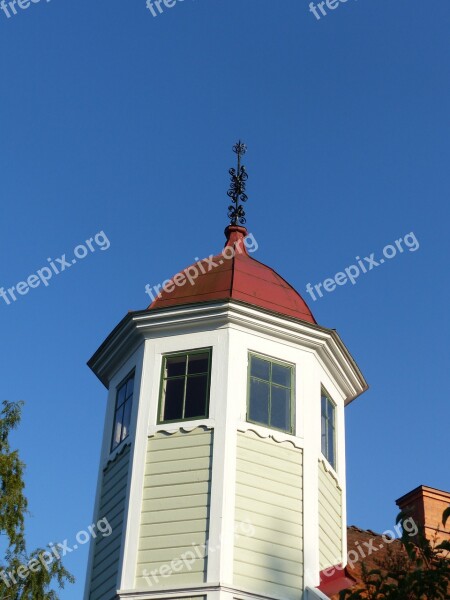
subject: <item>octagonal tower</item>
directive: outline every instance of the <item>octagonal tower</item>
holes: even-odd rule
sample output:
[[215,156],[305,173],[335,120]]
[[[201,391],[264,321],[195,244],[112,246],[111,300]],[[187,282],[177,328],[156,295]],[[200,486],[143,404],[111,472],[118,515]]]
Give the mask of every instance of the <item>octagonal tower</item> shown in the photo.
[[234,222],[226,230],[226,245],[221,254],[189,267],[164,284],[164,288],[146,310],[128,313],[91,358],[88,364],[109,391],[94,519],[107,518],[114,532],[108,537],[95,540],[91,548],[85,600],[143,599],[168,600],[194,599],[215,600],[290,600],[325,598],[324,572],[333,566],[332,590],[348,586],[343,569],[346,560],[345,407],[368,387],[363,376],[336,331],[319,326],[304,300],[281,276],[249,255],[256,239]]

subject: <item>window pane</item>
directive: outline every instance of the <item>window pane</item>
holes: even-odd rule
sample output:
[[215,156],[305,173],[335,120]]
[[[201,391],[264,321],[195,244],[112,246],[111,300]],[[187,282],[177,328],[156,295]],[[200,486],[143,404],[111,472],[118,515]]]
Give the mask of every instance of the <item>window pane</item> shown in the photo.
[[251,358],[251,376],[255,377],[269,381],[270,379],[270,362],[253,356]]
[[273,363],[272,366],[272,382],[286,387],[291,387],[291,368],[289,367]]
[[322,416],[326,416],[327,412],[327,397],[324,395],[322,395],[321,398],[321,412]]
[[189,357],[188,370],[188,374],[207,373],[208,371],[209,355],[206,353],[198,354],[190,355]]
[[291,397],[290,389],[288,389],[276,386],[272,386],[271,407],[271,426],[287,431],[291,431],[290,405]]
[[165,377],[169,377],[180,376],[185,374],[186,366],[186,355],[182,356],[170,357],[166,358],[165,369]]
[[330,422],[330,423],[334,428],[335,416],[335,407],[333,403],[328,398],[328,418]]
[[122,432],[121,441],[125,439],[128,436],[129,432],[131,417],[132,403],[132,399],[130,399],[125,403],[124,407],[123,420],[123,427]]
[[256,422],[268,425],[269,423],[269,384],[264,382],[259,381],[251,377],[250,384],[249,413],[249,419]]
[[123,403],[125,401],[126,395],[126,384],[125,384],[121,386],[117,393],[117,400],[116,407],[120,407]]
[[127,378],[117,391],[114,419],[113,435],[112,437],[111,450],[113,450],[128,436],[133,397],[134,374]]
[[206,416],[206,401],[208,377],[206,374],[204,375],[188,377],[187,380],[185,407],[185,419]]
[[133,376],[127,381],[126,390],[126,396],[127,400],[133,393],[134,381],[134,376]]
[[322,414],[321,419],[321,449],[323,454],[333,468],[336,468],[335,445],[336,441],[335,430],[335,406],[328,396],[322,393],[321,402],[321,410]]
[[327,454],[327,421],[326,417],[322,414],[321,423],[321,449],[322,453],[326,458]]
[[328,438],[327,442],[328,448],[328,454],[327,458],[332,467],[335,468],[335,460],[334,441],[335,443],[334,436],[334,429],[329,421],[328,426],[328,433],[327,431]]
[[183,377],[178,379],[166,380],[164,384],[163,396],[164,402],[164,409],[163,420],[181,420],[183,417],[182,413],[183,411],[183,399],[185,378]]
[[113,434],[112,449],[118,446],[122,440],[121,437],[123,418],[123,407],[121,407],[117,412],[116,410],[114,427]]

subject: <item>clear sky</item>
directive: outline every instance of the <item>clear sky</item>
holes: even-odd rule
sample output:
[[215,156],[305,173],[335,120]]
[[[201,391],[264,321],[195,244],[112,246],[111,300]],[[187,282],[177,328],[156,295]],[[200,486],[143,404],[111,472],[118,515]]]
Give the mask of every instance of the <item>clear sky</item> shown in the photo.
[[[448,376],[449,218],[449,47],[450,3],[446,0],[347,0],[317,20],[305,0],[184,0],[154,18],[143,0],[42,0],[9,16],[0,11],[1,76],[0,285],[8,289],[58,258],[103,230],[110,242],[54,277],[8,304],[0,297],[2,398],[26,401],[23,424],[13,439],[27,465],[27,491],[30,502],[29,543],[34,546],[72,538],[91,523],[105,405],[106,391],[84,363],[128,310],[146,307],[145,283],[157,284],[202,256],[221,250],[227,209],[228,169],[235,162],[230,148],[240,136],[249,147],[245,162],[249,173],[248,227],[260,244],[255,257],[273,267],[303,294],[321,325],[338,329],[372,387],[347,410],[348,506],[349,523],[382,531],[392,526],[396,514],[395,499],[420,484],[450,490],[448,463],[449,414],[446,381]],[[415,252],[409,249],[313,302],[306,290],[307,283],[315,285],[355,264],[355,257],[381,256],[382,248],[413,232],[420,245]],[[81,599],[87,560],[86,545],[66,558],[66,565],[77,575],[77,585],[62,593],[63,600]]]

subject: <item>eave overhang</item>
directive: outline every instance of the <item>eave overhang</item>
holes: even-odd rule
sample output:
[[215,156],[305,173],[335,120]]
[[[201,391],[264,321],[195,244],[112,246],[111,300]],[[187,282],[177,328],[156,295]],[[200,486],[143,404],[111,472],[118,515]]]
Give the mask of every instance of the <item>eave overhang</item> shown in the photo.
[[87,363],[103,384],[107,387],[113,375],[128,356],[138,348],[145,340],[176,332],[180,333],[215,329],[232,325],[264,333],[270,333],[278,338],[298,344],[315,352],[318,358],[330,372],[344,396],[346,405],[368,389],[368,385],[358,366],[336,331],[314,324],[235,300],[228,300],[180,306],[149,311],[147,310],[128,313],[109,335]]

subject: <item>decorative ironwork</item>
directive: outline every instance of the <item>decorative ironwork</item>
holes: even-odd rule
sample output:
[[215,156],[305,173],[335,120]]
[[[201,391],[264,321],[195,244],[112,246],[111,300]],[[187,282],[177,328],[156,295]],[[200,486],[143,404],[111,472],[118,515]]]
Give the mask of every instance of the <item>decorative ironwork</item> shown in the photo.
[[237,169],[232,168],[228,171],[231,177],[231,183],[230,188],[227,194],[231,199],[232,203],[228,208],[228,215],[231,225],[244,225],[246,222],[245,211],[241,203],[247,202],[248,197],[245,192],[248,175],[245,168],[241,163],[241,157],[246,153],[247,149],[246,145],[240,141],[233,146],[233,151],[237,154],[238,160]]

